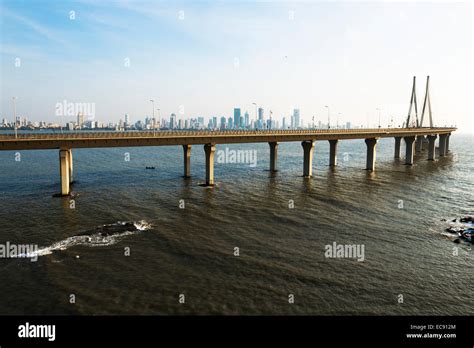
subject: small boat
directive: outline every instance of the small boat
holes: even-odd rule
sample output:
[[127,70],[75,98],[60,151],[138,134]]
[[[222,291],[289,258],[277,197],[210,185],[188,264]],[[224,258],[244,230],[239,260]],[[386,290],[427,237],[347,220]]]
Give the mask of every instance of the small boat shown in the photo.
[[146,169],[153,169],[154,171],[155,167],[153,166],[146,166]]

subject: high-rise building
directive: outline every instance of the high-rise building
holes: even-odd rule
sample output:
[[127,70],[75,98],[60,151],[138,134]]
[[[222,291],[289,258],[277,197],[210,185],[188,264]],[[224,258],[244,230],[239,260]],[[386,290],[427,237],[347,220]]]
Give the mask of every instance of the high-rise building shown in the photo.
[[176,116],[173,112],[170,116],[170,123],[169,128],[171,129],[175,129],[177,125],[176,122]]
[[294,127],[297,128],[301,126],[300,119],[300,110],[298,109],[294,109],[293,116],[294,114]]
[[226,127],[226,119],[223,115],[221,118],[220,124],[220,128],[222,129],[225,129]]
[[79,128],[83,128],[82,127],[84,123],[84,117],[83,113],[81,113],[79,112],[77,116],[77,124]]
[[232,117],[229,117],[228,120],[228,128],[231,129],[233,128],[233,121]]
[[241,109],[239,108],[234,108],[234,126],[235,128],[239,128],[241,123]]
[[351,122],[347,122],[346,125],[346,129],[351,129]]
[[244,124],[245,128],[248,128],[249,126],[249,115],[248,111],[246,111],[244,117]]
[[213,127],[211,127],[215,129],[218,128],[217,119],[217,118],[215,115],[213,118]]
[[284,115],[282,118],[282,129],[286,129],[286,118]]
[[269,129],[273,129],[274,127],[274,121],[272,119],[268,119],[267,121],[266,119],[266,128]]
[[264,109],[262,108],[258,108],[258,128],[263,128],[264,124]]
[[95,127],[95,122],[93,121],[89,121],[89,120],[85,122],[84,125],[86,129],[94,129]]
[[125,124],[125,127],[129,127],[131,123],[130,122],[130,118],[129,114],[125,114],[125,122],[124,120]]

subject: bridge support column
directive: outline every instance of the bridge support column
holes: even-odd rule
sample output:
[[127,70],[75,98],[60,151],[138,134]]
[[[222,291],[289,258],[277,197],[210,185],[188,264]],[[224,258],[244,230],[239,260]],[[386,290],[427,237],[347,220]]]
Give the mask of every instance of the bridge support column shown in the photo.
[[429,142],[427,136],[423,136],[422,147],[421,145],[421,150],[424,151],[427,149]]
[[279,143],[277,142],[269,142],[270,150],[270,171],[272,172],[276,172],[277,170],[277,163],[278,151],[278,147]]
[[425,136],[416,136],[416,140],[415,149],[416,153],[420,153],[422,150],[422,144],[424,137]]
[[59,158],[60,174],[61,190],[60,194],[63,196],[68,196],[70,193],[70,172],[69,157],[70,159],[69,151],[71,150],[65,149],[61,149],[59,152]]
[[449,135],[445,134],[440,134],[439,137],[439,156],[441,157],[446,156],[447,152],[446,151],[447,136]]
[[184,178],[188,178],[191,176],[190,173],[190,168],[191,150],[191,145],[181,145],[183,146],[184,164]]
[[312,165],[313,157],[314,145],[314,141],[312,140],[308,140],[310,141],[304,141],[301,143],[304,151],[304,161],[303,176],[306,177],[311,177],[312,175]]
[[216,149],[215,144],[206,144],[205,143],[204,148],[206,159],[206,186],[214,186],[214,163],[215,151]]
[[71,185],[73,182],[73,162],[72,149],[68,149],[70,150],[67,150],[68,158],[68,163],[69,177],[69,181]]
[[449,142],[451,134],[449,134],[451,133],[447,134],[446,143],[446,148],[445,150],[446,156],[450,150],[449,149]]
[[364,140],[367,146],[367,157],[366,170],[373,171],[375,170],[376,150],[376,145],[378,141],[378,138],[369,138]]
[[332,166],[336,166],[337,164],[337,150],[338,140],[329,140],[330,148],[330,154],[329,165]]
[[428,160],[432,160],[431,161],[435,160],[435,155],[436,157],[435,150],[435,144],[437,136],[438,135],[429,135],[427,136],[428,140]]
[[395,152],[394,157],[395,159],[399,159],[400,157],[400,153],[401,141],[402,137],[395,137]]
[[407,165],[411,165],[413,164],[414,154],[414,148],[415,136],[408,136],[404,137],[406,148],[405,164]]

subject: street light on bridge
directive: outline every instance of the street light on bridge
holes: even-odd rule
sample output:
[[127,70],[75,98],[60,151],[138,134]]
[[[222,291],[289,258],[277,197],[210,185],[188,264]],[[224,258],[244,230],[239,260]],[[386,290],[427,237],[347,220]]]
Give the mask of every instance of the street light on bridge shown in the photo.
[[160,108],[157,108],[158,116],[158,122],[159,128],[157,129],[160,129],[161,125],[160,110]]
[[256,116],[255,121],[255,125],[257,125],[258,116],[257,113],[258,113],[257,108],[257,103],[254,102],[251,104],[255,105],[255,114]]
[[150,101],[152,104],[152,111],[153,127],[153,131],[155,127],[155,122],[154,109],[155,111],[154,104],[154,100],[152,99],[150,99]]
[[16,101],[17,97],[13,97],[12,100],[13,100],[13,104],[14,120],[14,124],[15,138],[17,138],[17,126],[16,109]]
[[330,129],[330,110],[329,106],[326,105],[325,108],[327,108],[328,112],[328,129]]
[[379,108],[377,108],[375,109],[379,111],[379,119],[378,117],[379,121],[378,124],[378,128],[381,128],[381,109]]

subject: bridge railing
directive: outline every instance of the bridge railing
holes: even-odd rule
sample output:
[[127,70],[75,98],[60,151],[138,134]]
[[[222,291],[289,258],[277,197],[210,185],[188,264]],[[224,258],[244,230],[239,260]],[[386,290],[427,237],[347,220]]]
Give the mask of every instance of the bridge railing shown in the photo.
[[356,129],[317,129],[283,130],[183,130],[135,131],[120,131],[98,132],[86,132],[44,133],[40,134],[34,133],[21,133],[16,136],[13,134],[0,135],[1,140],[27,139],[38,140],[63,139],[100,139],[105,138],[109,139],[118,138],[152,138],[181,137],[224,136],[281,135],[322,134],[352,134],[363,133],[374,134],[391,132],[389,133],[423,132],[429,129],[433,129],[434,132],[439,129],[453,129],[455,128],[439,127],[432,128],[424,127],[422,128],[378,128]]

